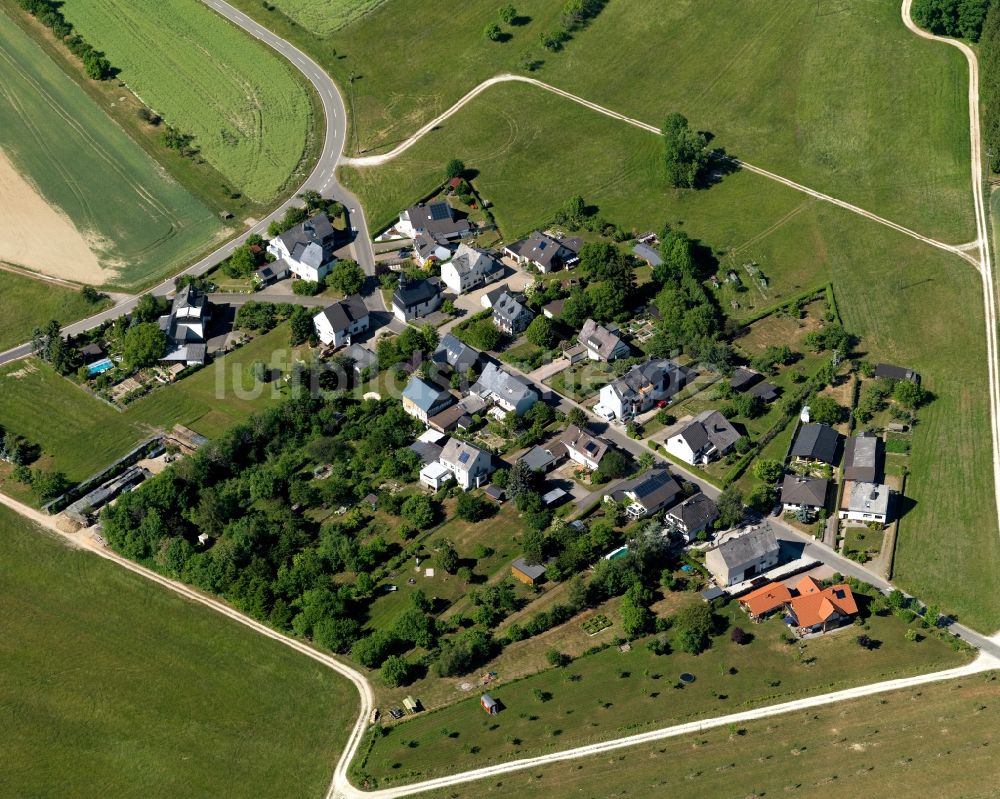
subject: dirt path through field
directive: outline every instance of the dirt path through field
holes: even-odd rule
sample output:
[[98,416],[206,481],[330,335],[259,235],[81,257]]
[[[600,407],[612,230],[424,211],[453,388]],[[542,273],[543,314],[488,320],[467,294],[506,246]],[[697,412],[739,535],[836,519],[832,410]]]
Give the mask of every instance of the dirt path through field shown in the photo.
[[114,271],[101,266],[96,255],[89,248],[85,237],[62,211],[48,204],[42,196],[17,170],[2,149],[0,149],[0,206],[5,210],[0,216],[0,259],[14,263],[49,276],[78,283],[100,285],[114,277]]

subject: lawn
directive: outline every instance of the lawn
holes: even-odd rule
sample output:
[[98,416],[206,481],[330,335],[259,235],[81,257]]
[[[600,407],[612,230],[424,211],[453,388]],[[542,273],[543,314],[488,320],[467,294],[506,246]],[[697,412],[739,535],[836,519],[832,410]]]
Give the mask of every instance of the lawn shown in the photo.
[[886,533],[882,530],[872,530],[862,526],[846,526],[844,530],[844,552],[852,551],[864,553],[867,559],[878,556],[881,551]]
[[[258,359],[267,361],[272,367],[288,369],[292,354],[287,348],[287,326],[282,325],[180,382],[153,392],[120,412],[36,360],[17,362],[0,369],[0,425],[43,447],[42,466],[65,472],[72,481],[82,480],[106,466],[144,438],[179,422],[211,438],[260,408],[281,398],[279,385],[252,388],[246,373],[251,363]],[[7,491],[9,486],[0,484],[0,489]]]
[[[165,175],[161,167],[100,109],[97,103],[61,70],[39,45],[0,10],[0,84],[5,88],[0,98],[0,148],[48,203],[66,214],[108,271],[104,282],[131,288],[175,270],[210,243],[222,228],[219,219],[183,187]],[[21,313],[4,296],[3,315]],[[85,273],[74,276],[81,282],[103,282]],[[27,263],[31,267],[45,272],[46,263]]]
[[599,393],[601,388],[615,379],[616,375],[614,370],[610,365],[587,360],[569,367],[557,373],[546,381],[547,385],[557,392],[571,397],[581,402]]
[[[729,621],[752,631],[754,639],[746,646],[736,646],[725,633],[714,640],[712,648],[697,657],[683,653],[656,656],[639,640],[624,654],[614,647],[576,659],[566,669],[552,669],[516,682],[496,685],[489,692],[506,706],[498,716],[488,717],[479,706],[478,694],[443,709],[407,719],[376,740],[366,762],[356,767],[377,778],[379,788],[606,739],[702,717],[708,717],[901,675],[952,667],[966,660],[938,636],[915,643],[904,640],[905,624],[895,617],[871,617],[867,634],[882,643],[876,650],[864,651],[854,642],[859,631],[850,629],[791,647],[780,638],[786,628],[778,619],[752,626],[739,608],[732,604],[723,611]],[[688,671],[697,677],[694,683],[679,689],[678,675]]]
[[109,299],[92,304],[82,297],[79,291],[55,284],[39,281],[13,272],[0,270],[0,351],[22,343],[30,339],[34,327],[43,325],[51,319],[56,319],[63,323],[68,323],[101,311],[110,305]]
[[707,797],[848,796],[896,797],[929,796],[952,799],[990,796],[992,791],[984,782],[984,775],[995,773],[995,747],[1000,744],[1000,684],[993,673],[786,714],[733,727],[723,727],[603,754],[525,770],[421,795],[432,799],[478,799],[482,797],[543,796],[553,799],[614,796],[629,799],[669,796],[673,799],[703,799]]
[[277,0],[271,5],[299,25],[320,35],[327,35],[369,12],[386,0],[323,0],[319,3],[314,0]]
[[177,130],[194,136],[193,143],[203,157],[231,183],[233,189],[259,201],[271,200],[292,184],[300,183],[310,137],[316,135],[311,100],[303,78],[285,59],[253,39],[198,0],[67,0],[61,10],[84,38],[103,51],[120,73],[120,79]]
[[0,596],[5,611],[0,619],[0,705],[4,710],[4,755],[0,769],[0,783],[6,796],[146,797],[223,796],[287,797],[292,783],[300,796],[321,796],[355,716],[358,697],[349,683],[314,661],[91,554],[75,551],[6,509],[0,507],[0,530],[5,554],[0,563]]
[[[966,241],[974,236],[968,190],[968,144],[965,61],[959,52],[915,37],[901,24],[898,1],[845,2],[822,13],[815,4],[768,0],[709,2],[684,0],[665,8],[655,0],[607,5],[596,20],[555,55],[537,47],[538,32],[556,24],[560,1],[531,2],[518,9],[533,20],[528,26],[511,28],[512,40],[498,45],[484,40],[481,30],[495,15],[494,7],[429,8],[415,0],[392,0],[333,35],[322,39],[299,32],[297,41],[321,59],[346,89],[353,114],[354,150],[369,153],[394,145],[482,80],[504,71],[520,72],[525,52],[545,61],[537,78],[655,126],[668,111],[681,111],[697,129],[712,131],[716,144],[736,156],[948,241]],[[406,175],[407,199],[394,205],[396,211],[433,187],[446,160],[455,155],[480,172],[516,153],[501,190],[531,205],[531,193],[546,185],[566,196],[575,193],[574,181],[602,186],[626,179],[638,157],[606,131],[625,126],[578,108],[572,125],[565,124],[567,102],[536,88],[524,87],[517,103],[510,100],[509,87],[494,87],[396,162],[377,171]],[[380,58],[384,42],[398,37],[400,19],[421,19],[395,58]],[[548,163],[553,150],[573,157],[573,166],[556,174]],[[495,185],[476,183],[483,195],[503,207]],[[253,0],[239,0],[249,14],[269,18]],[[597,161],[589,156],[589,149],[609,150]]]

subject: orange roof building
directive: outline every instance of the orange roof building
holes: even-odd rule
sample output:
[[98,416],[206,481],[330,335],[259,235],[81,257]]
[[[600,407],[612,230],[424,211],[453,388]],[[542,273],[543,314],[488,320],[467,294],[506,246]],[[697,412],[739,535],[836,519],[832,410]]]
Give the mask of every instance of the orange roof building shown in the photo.
[[761,587],[741,598],[740,603],[746,612],[754,619],[761,618],[781,608],[792,600],[791,592],[788,587],[781,583],[771,583]]
[[825,631],[841,625],[858,613],[857,603],[850,588],[847,584],[839,584],[822,590],[811,578],[806,578],[797,586],[798,595],[792,598],[789,604],[799,630],[818,631]]

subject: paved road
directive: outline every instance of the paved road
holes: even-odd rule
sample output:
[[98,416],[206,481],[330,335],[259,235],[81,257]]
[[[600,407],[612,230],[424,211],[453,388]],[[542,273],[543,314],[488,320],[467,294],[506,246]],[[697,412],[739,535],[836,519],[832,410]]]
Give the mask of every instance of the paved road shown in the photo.
[[[346,112],[342,98],[336,85],[323,69],[304,53],[257,23],[245,14],[221,0],[202,0],[211,8],[282,55],[309,80],[320,98],[325,120],[325,136],[322,150],[313,170],[295,194],[308,189],[319,191],[323,196],[342,202],[348,210],[351,228],[355,233],[353,248],[355,258],[367,275],[375,276],[375,261],[364,211],[357,197],[338,182],[335,172],[341,158],[346,136]],[[282,216],[287,208],[298,203],[293,195],[253,227],[247,229],[180,273],[180,275],[204,275],[226,258],[252,234],[265,234],[270,222]],[[111,308],[63,328],[63,335],[77,335],[131,311],[139,297],[130,297]],[[31,347],[27,343],[0,353],[0,365],[30,355]],[[150,290],[155,296],[168,296],[174,289],[175,275]],[[380,292],[375,291],[365,298],[371,310],[386,310]],[[374,281],[369,281],[368,292],[374,287]]]

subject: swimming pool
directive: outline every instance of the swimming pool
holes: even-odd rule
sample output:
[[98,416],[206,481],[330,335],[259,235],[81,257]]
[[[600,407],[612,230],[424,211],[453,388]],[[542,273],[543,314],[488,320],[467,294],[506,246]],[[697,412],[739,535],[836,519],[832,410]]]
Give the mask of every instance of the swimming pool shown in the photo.
[[114,368],[114,363],[109,358],[105,358],[92,364],[87,367],[89,376],[97,375]]

